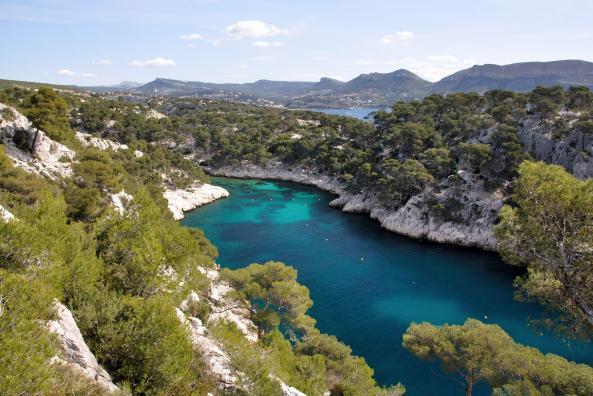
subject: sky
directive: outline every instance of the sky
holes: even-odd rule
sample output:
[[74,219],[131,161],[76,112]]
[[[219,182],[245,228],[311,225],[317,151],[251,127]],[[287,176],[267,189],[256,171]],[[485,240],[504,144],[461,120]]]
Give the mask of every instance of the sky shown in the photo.
[[475,64],[574,59],[593,60],[593,0],[404,0],[327,0],[166,0],[0,0],[0,78],[61,84],[98,85],[116,84],[122,81],[147,82],[157,77],[210,82],[251,82],[260,79],[299,81],[316,81],[325,76],[346,81],[362,73],[394,71],[403,67],[432,82]]

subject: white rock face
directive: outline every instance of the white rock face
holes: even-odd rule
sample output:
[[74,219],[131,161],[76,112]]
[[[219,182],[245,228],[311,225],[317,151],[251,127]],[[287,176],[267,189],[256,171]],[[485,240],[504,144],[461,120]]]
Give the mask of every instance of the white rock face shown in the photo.
[[[49,138],[45,133],[34,128],[27,118],[15,109],[0,103],[0,111],[8,111],[12,113],[10,119],[1,118],[0,123],[0,135],[6,148],[6,153],[12,160],[15,166],[19,167],[29,172],[55,180],[61,178],[70,177],[72,174],[71,164],[75,156],[75,152],[67,147]],[[29,151],[24,151],[17,147],[13,139],[17,132],[22,133],[26,138],[29,143]]]
[[180,220],[184,218],[184,212],[194,209],[200,206],[214,201],[221,198],[229,196],[229,192],[225,189],[221,187],[208,184],[202,184],[184,190],[182,189],[167,189],[163,194],[164,198],[168,201],[168,208],[172,213],[175,220]]
[[15,218],[13,214],[7,210],[1,205],[0,206],[0,220],[7,222],[14,220]]
[[295,388],[288,385],[278,378],[272,377],[274,379],[279,383],[281,387],[281,391],[283,396],[307,396],[307,395]]
[[161,119],[166,117],[167,116],[153,109],[151,109],[147,112],[146,117],[148,118]]
[[[258,340],[257,328],[250,319],[248,309],[241,307],[243,305],[240,302],[230,297],[229,293],[233,291],[231,285],[227,282],[221,279],[218,270],[199,268],[211,281],[210,291],[208,296],[212,311],[208,319],[208,323],[214,323],[218,321],[226,321],[234,323],[238,329],[242,331],[245,336],[249,341],[254,342]],[[197,295],[189,297],[195,300]]]
[[115,151],[122,150],[126,150],[130,148],[126,144],[122,144],[106,139],[99,138],[87,133],[79,132],[75,132],[76,139],[80,141],[82,145],[86,147],[90,146],[103,150],[111,149]]
[[[207,169],[211,174],[230,177],[286,180],[314,186],[338,195],[336,199],[330,202],[330,206],[341,208],[344,212],[357,213],[367,213],[374,219],[378,220],[382,227],[390,231],[414,238],[426,239],[436,242],[494,250],[495,244],[492,228],[498,212],[503,204],[503,197],[496,193],[487,193],[476,176],[462,171],[459,176],[462,180],[461,186],[446,186],[440,194],[427,190],[413,197],[403,206],[395,210],[385,209],[377,197],[366,193],[354,194],[345,191],[340,181],[299,168],[291,169],[280,163],[273,163],[264,168],[249,165],[240,167],[226,167],[215,169]],[[462,206],[457,212],[455,221],[438,218],[430,211],[431,202],[445,202],[450,199],[461,200]]]
[[[191,303],[200,301],[200,297],[194,292],[176,308],[176,313],[180,321],[187,325],[193,344],[201,353],[212,374],[218,379],[220,386],[223,390],[242,389],[248,388],[249,384],[244,373],[234,370],[230,356],[224,350],[223,346],[211,336],[207,326],[221,321],[234,323],[243,333],[247,340],[251,342],[258,342],[257,328],[249,317],[249,310],[241,307],[241,303],[228,295],[234,290],[227,282],[220,279],[218,270],[199,267],[200,271],[204,273],[211,281],[211,285],[208,295],[208,301],[212,310],[206,325],[200,319],[187,316],[185,312]],[[278,382],[283,396],[307,396],[297,389],[286,384],[279,378],[270,373],[270,378]]]
[[202,323],[200,319],[192,317],[187,317],[180,309],[176,308],[176,313],[181,323],[185,324],[189,330],[192,343],[201,353],[205,363],[209,367],[210,371],[217,379],[223,389],[230,389],[235,388],[238,384],[241,374],[236,371],[233,367],[229,355],[223,350],[218,342],[209,336],[209,331]]
[[92,380],[96,381],[109,392],[120,390],[111,380],[109,375],[98,363],[95,357],[87,346],[71,313],[62,303],[55,302],[55,308],[58,318],[48,322],[48,329],[59,337],[62,348],[62,356],[53,360],[62,360],[70,364]]
[[[523,121],[518,131],[518,136],[525,150],[531,153],[535,159],[563,166],[570,172],[577,177],[582,178],[589,178],[593,177],[593,136],[586,134],[581,131],[574,129],[568,134],[562,137],[554,137],[553,128],[547,124],[542,125],[541,120],[537,117],[527,117]],[[578,114],[564,113],[563,115],[569,120],[568,125],[572,126],[578,117]]]
[[124,214],[127,206],[132,200],[134,197],[123,190],[122,191],[114,194],[110,194],[110,199],[112,204],[115,208],[119,214]]

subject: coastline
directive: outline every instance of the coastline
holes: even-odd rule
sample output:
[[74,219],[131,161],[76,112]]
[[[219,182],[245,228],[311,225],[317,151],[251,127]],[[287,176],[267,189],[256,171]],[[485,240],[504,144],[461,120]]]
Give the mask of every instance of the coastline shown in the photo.
[[[423,192],[413,197],[404,205],[397,209],[388,209],[383,206],[377,196],[371,193],[364,193],[356,194],[346,191],[342,183],[338,180],[325,175],[316,174],[302,168],[288,168],[280,163],[273,163],[265,167],[246,165],[236,167],[226,166],[216,168],[204,167],[205,171],[212,176],[277,180],[293,182],[313,186],[338,196],[329,203],[330,207],[338,208],[345,212],[366,214],[379,223],[381,227],[394,233],[412,238],[449,245],[476,248],[488,251],[495,251],[496,244],[492,229],[494,216],[490,213],[477,218],[471,224],[466,224],[438,219],[428,213],[425,203],[427,193]],[[502,199],[488,202],[497,213],[502,205]]]
[[173,216],[174,220],[179,221],[185,217],[184,213],[206,204],[210,203],[230,195],[228,191],[221,187],[208,184],[201,184],[185,189],[168,189],[163,193],[163,197],[167,200],[169,209]]

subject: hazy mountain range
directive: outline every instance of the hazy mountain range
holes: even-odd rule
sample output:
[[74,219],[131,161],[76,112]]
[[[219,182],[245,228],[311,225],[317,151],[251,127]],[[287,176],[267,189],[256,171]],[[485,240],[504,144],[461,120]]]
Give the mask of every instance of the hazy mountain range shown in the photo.
[[268,101],[292,107],[323,107],[384,106],[389,105],[395,100],[414,100],[434,93],[445,94],[460,92],[483,92],[494,89],[503,89],[521,92],[528,91],[539,85],[559,85],[566,87],[573,85],[582,85],[593,89],[593,63],[579,60],[562,60],[549,62],[529,62],[504,65],[484,64],[462,70],[433,83],[423,79],[410,71],[402,69],[387,73],[362,74],[351,80],[346,82],[324,77],[318,82],[258,80],[252,83],[236,84],[228,83],[222,84],[159,78],[146,84],[126,82],[110,87],[88,87],[89,90],[98,92],[117,91],[149,95],[191,96],[221,99],[253,101]]

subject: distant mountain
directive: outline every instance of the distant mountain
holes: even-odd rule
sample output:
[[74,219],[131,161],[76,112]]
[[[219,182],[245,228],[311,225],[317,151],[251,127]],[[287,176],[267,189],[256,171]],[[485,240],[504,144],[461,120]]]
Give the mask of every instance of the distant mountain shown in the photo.
[[405,69],[401,69],[390,73],[378,73],[362,74],[346,83],[342,90],[354,92],[354,91],[374,89],[391,92],[396,92],[405,97],[411,97],[423,96],[426,90],[431,84],[430,82],[421,78],[415,74]]
[[322,77],[319,82],[314,85],[311,90],[313,92],[331,92],[341,90],[346,83],[342,81],[335,79],[326,77]]
[[131,81],[122,81],[122,82],[114,86],[114,87],[129,88],[136,88],[141,86],[145,84]]
[[503,89],[521,92],[529,91],[539,85],[549,86],[558,85],[565,87],[576,85],[583,85],[593,89],[593,63],[579,60],[564,60],[560,61],[516,63],[502,66],[493,64],[479,65],[460,71],[444,78],[431,86],[431,92],[443,94],[458,92],[477,92],[481,93],[493,89]]
[[194,95],[235,94],[244,94],[274,100],[285,99],[311,88],[316,83],[312,82],[300,82],[259,80],[253,83],[236,84],[226,83],[222,84],[186,81],[158,78],[153,81],[139,87],[135,89],[135,92],[151,95],[175,95],[173,96]]
[[432,83],[421,78],[408,70],[401,69],[390,73],[378,73],[362,74],[347,82],[326,78],[321,79],[312,89],[294,97],[288,104],[293,107],[305,107],[328,106],[335,107],[354,106],[385,106],[396,100],[411,100],[424,97]]
[[524,92],[532,89],[539,85],[561,85],[565,87],[573,85],[583,85],[593,89],[593,63],[579,60],[563,60],[548,62],[529,62],[504,65],[477,65],[450,75],[435,83],[427,81],[407,70],[402,69],[387,73],[362,74],[347,82],[325,77],[318,82],[284,81],[259,80],[252,83],[211,83],[160,78],[143,85],[131,82],[123,82],[117,86],[105,87],[87,87],[90,91],[103,92],[118,90],[125,92],[148,95],[192,96],[208,98],[268,103],[272,102],[294,108],[335,107],[382,107],[391,105],[392,101],[419,99],[432,93],[445,94],[459,92],[476,92],[481,93],[493,89],[503,89]]

